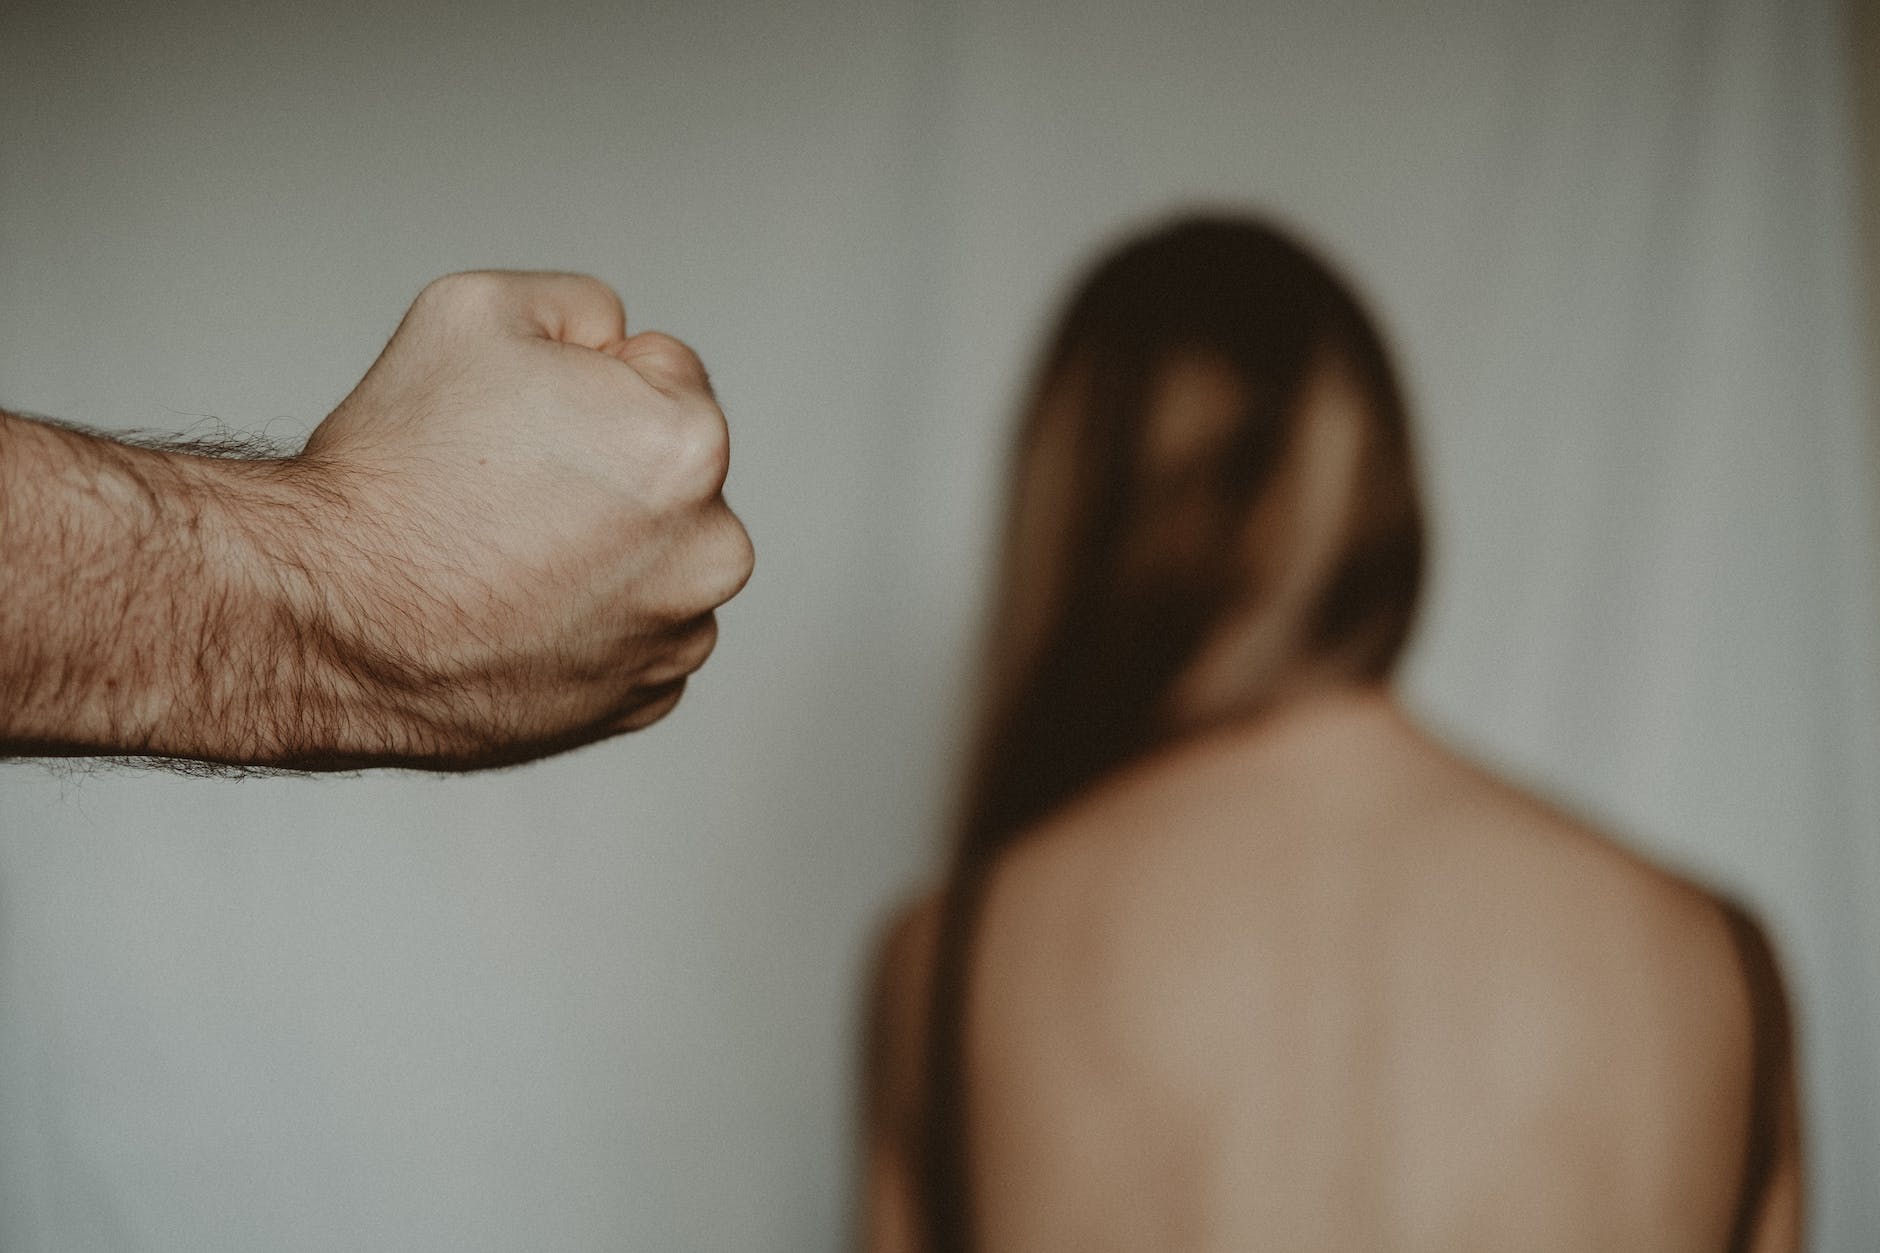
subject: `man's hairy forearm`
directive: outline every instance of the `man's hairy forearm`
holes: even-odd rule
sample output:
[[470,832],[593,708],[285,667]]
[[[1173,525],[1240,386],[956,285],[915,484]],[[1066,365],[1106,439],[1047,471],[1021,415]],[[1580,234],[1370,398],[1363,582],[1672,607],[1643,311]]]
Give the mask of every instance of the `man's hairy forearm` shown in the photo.
[[717,640],[714,613],[751,574],[751,541],[721,496],[728,467],[728,430],[695,353],[657,331],[628,336],[619,297],[596,279],[564,274],[483,272],[449,276],[425,287],[368,373],[292,458],[214,457],[127,445],[0,413],[0,754],[150,756],[247,765],[329,768],[387,764],[458,770],[518,762],[649,725],[668,713]]
[[257,764],[309,764],[355,737],[348,724],[371,713],[329,658],[316,596],[319,571],[305,494],[289,484],[291,463],[211,458],[140,448],[0,413],[0,751],[33,755],[147,755]]

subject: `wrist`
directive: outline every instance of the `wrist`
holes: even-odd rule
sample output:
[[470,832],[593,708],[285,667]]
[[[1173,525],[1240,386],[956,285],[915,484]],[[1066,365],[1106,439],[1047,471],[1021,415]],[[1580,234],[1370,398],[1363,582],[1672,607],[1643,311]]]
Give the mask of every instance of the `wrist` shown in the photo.
[[425,539],[391,529],[384,520],[396,511],[376,475],[364,469],[305,454],[297,458],[241,466],[242,489],[220,497],[235,570],[242,570],[247,601],[267,618],[258,626],[278,641],[275,669],[250,678],[256,689],[281,693],[269,760],[276,764],[319,769],[385,765],[444,768],[493,760],[488,728],[502,719],[501,703],[478,698],[491,681],[485,641],[458,628],[467,613],[489,612],[491,591],[475,573],[424,562]]
[[405,690],[411,681],[395,654],[385,618],[389,601],[376,589],[389,555],[370,544],[372,530],[353,501],[331,487],[324,467],[301,459],[241,462],[192,459],[214,555],[239,621],[228,622],[224,642],[208,635],[197,668],[222,686],[214,703],[254,730],[247,760],[290,767],[339,768],[408,760],[425,756],[423,727]]

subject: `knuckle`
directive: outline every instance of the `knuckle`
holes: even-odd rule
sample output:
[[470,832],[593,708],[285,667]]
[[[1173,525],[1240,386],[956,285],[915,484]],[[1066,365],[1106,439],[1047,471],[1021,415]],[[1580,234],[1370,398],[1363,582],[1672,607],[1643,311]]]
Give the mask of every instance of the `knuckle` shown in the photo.
[[656,467],[660,503],[668,508],[686,508],[708,503],[722,491],[729,469],[728,435],[722,418],[714,409],[669,401],[647,412],[639,455],[644,464]]
[[422,289],[417,299],[418,304],[432,308],[441,308],[446,310],[482,307],[496,299],[505,285],[505,276],[495,271],[463,271],[445,275],[433,280]]
[[684,633],[677,647],[680,655],[688,655],[692,646],[700,647],[699,665],[715,645],[718,627],[711,613],[739,594],[752,576],[755,561],[753,545],[744,527],[726,510],[721,518],[708,519],[678,556],[678,569],[683,572],[671,588],[663,616],[671,624],[687,624],[701,620],[710,624],[680,628]]
[[455,328],[484,323],[499,315],[513,299],[511,288],[512,276],[496,271],[466,271],[446,275],[433,280],[424,287],[414,301],[407,318],[421,325],[436,328]]
[[661,720],[677,706],[682,698],[686,682],[683,677],[664,685],[662,689],[628,710],[617,723],[618,730],[628,732],[642,730]]
[[727,513],[726,525],[722,528],[712,564],[712,596],[717,604],[722,604],[736,596],[748,583],[754,572],[755,562],[755,549],[747,531],[739,521]]
[[737,544],[737,559],[735,564],[737,591],[741,591],[754,574],[756,554],[755,546],[748,532],[740,522],[734,526]]
[[703,666],[715,650],[719,636],[719,629],[715,615],[708,613],[692,633],[685,651],[684,664],[687,671],[694,671]]
[[695,498],[708,500],[717,496],[722,490],[729,471],[729,434],[724,419],[714,406],[701,406],[682,415],[677,467]]

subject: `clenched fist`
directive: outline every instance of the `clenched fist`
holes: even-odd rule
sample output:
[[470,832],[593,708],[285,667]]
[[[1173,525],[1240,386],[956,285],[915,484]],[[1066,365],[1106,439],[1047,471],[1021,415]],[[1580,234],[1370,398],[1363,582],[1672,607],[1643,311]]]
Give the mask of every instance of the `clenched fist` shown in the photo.
[[291,476],[337,519],[353,572],[316,591],[332,656],[409,737],[396,751],[452,763],[522,756],[647,725],[673,707],[688,675],[706,660],[717,634],[712,611],[740,590],[753,567],[749,538],[720,495],[728,465],[727,428],[697,357],[682,344],[657,332],[628,336],[619,298],[596,279],[562,274],[473,273],[450,276],[428,286],[360,385],[314,433]]
[[[456,274],[428,285],[368,373],[293,459],[240,462],[131,449],[8,418],[0,448],[1,487],[62,476],[68,486],[0,513],[11,535],[51,509],[56,534],[84,536],[77,579],[108,618],[74,613],[71,656],[21,643],[0,609],[0,678],[14,678],[30,699],[0,715],[0,745],[18,751],[139,753],[312,768],[385,764],[451,769],[516,762],[650,724],[669,711],[716,641],[714,610],[741,589],[753,568],[750,540],[720,495],[728,465],[727,428],[697,357],[675,338],[651,332],[628,336],[620,300],[602,282],[573,274],[487,273]],[[0,569],[31,596],[34,570]],[[51,568],[40,571],[49,599],[61,584]]]

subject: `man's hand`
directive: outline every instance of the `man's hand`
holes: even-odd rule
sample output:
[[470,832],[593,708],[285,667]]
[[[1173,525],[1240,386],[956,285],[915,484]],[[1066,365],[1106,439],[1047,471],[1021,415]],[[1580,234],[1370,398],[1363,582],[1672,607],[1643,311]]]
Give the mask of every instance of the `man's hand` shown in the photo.
[[[393,764],[452,769],[519,761],[650,724],[669,711],[715,641],[713,610],[737,592],[751,573],[751,543],[720,495],[727,467],[727,429],[697,358],[680,342],[652,332],[628,337],[619,300],[598,280],[563,274],[477,273],[442,278],[422,292],[375,365],[296,457],[282,462],[226,462],[110,446],[70,449],[60,472],[93,502],[50,528],[61,561],[89,563],[78,572],[113,619],[101,631],[67,623],[83,656],[57,660],[55,683],[17,657],[48,654],[46,640],[14,645],[36,623],[0,607],[0,678],[19,678],[25,710],[0,709],[0,741],[16,751],[140,753],[311,767]],[[0,504],[8,544],[33,543],[36,515]],[[0,462],[27,446],[12,423]],[[7,486],[24,479],[19,467],[0,464]],[[126,567],[116,579],[92,577],[111,565]]]
[[345,578],[311,588],[333,663],[362,683],[366,703],[385,702],[399,751],[455,763],[525,755],[648,725],[673,707],[688,674],[704,662],[716,637],[713,610],[740,590],[752,568],[750,540],[720,495],[728,464],[727,429],[698,360],[684,344],[655,332],[628,337],[619,298],[597,280],[575,275],[480,273],[449,276],[428,286],[358,388],[313,434],[295,470],[315,516],[330,513]]

